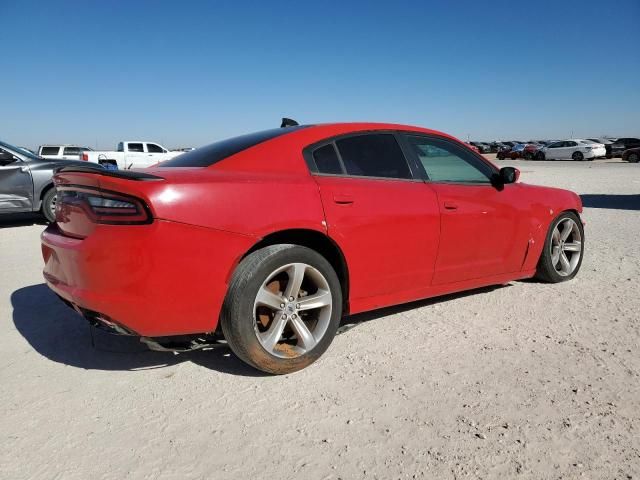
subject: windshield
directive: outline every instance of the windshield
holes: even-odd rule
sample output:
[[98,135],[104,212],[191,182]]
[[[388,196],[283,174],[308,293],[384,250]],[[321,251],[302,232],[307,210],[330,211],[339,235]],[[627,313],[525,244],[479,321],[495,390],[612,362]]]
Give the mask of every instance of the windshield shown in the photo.
[[160,163],[157,167],[207,167],[258,144],[297,130],[305,126],[292,126],[294,127],[279,128],[248,134],[220,141],[194,150],[183,154],[171,159]]
[[5,148],[9,150],[13,153],[21,156],[26,157],[32,160],[37,160],[42,158],[22,149],[6,143],[1,141],[0,142],[0,147]]

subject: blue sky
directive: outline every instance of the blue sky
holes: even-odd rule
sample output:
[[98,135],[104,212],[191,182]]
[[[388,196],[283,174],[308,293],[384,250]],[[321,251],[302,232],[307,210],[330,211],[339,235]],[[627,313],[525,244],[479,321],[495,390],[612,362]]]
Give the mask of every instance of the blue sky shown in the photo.
[[640,1],[401,1],[220,1],[202,2],[70,1],[40,2],[0,0],[0,49],[4,66],[0,81],[0,139],[28,147],[57,142],[112,148],[119,139],[152,139],[170,147],[202,145],[229,136],[276,126],[283,115],[306,123],[369,120],[415,124],[478,140],[548,138],[602,135],[640,135]]

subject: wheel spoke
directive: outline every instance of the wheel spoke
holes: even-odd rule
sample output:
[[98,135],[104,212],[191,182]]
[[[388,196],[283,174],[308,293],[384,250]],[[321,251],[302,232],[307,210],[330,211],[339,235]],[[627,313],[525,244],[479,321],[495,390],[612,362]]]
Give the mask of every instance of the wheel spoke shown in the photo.
[[287,271],[289,277],[284,296],[287,298],[294,297],[292,298],[297,299],[299,294],[301,285],[303,280],[306,269],[306,264],[296,263],[290,267]]
[[555,268],[556,267],[560,259],[560,252],[561,250],[559,246],[554,246],[552,250],[551,258],[552,264]]
[[558,226],[555,227],[552,234],[552,243],[555,247],[555,245],[559,245],[560,241],[560,233],[558,229]]
[[571,266],[569,261],[564,251],[560,251],[560,261],[561,267],[563,272],[568,273],[572,272],[571,271]]
[[582,246],[581,242],[569,242],[571,243],[566,243],[562,246],[564,251],[575,252],[580,252],[582,248]]
[[295,332],[298,338],[299,342],[301,342],[303,348],[307,351],[311,350],[316,344],[316,341],[313,335],[304,322],[299,316],[295,316],[297,317],[291,319],[291,326]]
[[319,290],[316,294],[301,298],[298,302],[299,306],[298,310],[300,311],[314,309],[323,307],[331,304],[331,295],[329,291],[323,290]]
[[564,225],[563,230],[560,235],[560,237],[562,241],[566,241],[573,229],[573,222],[571,221],[566,221]]
[[279,312],[274,319],[270,328],[265,332],[261,334],[261,342],[265,349],[272,352],[278,342],[281,338],[285,327],[287,323],[287,319],[283,318]]
[[266,288],[267,287],[262,287],[259,291],[256,299],[256,303],[262,305],[272,308],[274,310],[280,310],[283,302],[282,298]]

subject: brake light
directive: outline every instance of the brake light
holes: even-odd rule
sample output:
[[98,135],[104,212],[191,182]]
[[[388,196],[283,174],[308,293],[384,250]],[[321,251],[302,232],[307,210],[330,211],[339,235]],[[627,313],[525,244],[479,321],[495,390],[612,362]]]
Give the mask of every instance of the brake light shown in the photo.
[[88,161],[88,153],[84,152],[82,152],[81,156],[81,160],[84,161]]
[[63,222],[72,211],[80,210],[95,223],[108,224],[144,224],[151,223],[152,219],[148,209],[141,200],[127,195],[88,189],[60,189],[57,194],[56,213],[56,222]]

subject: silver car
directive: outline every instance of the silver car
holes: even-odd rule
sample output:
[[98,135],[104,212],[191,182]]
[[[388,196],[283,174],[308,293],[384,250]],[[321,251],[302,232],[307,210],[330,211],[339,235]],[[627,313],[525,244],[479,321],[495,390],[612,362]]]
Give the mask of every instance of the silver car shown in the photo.
[[[13,146],[0,141],[0,214],[24,212],[41,212],[49,222],[53,222],[55,218],[55,209],[56,193],[53,182],[53,175],[56,168],[75,164],[86,167],[88,162],[76,161],[45,159],[18,147]],[[90,165],[93,167],[102,168],[98,165]]]

